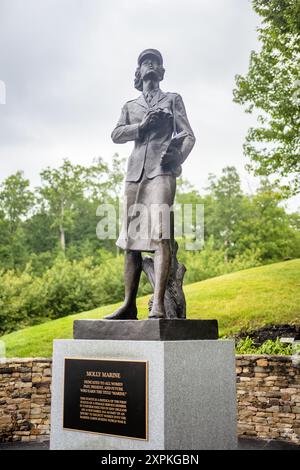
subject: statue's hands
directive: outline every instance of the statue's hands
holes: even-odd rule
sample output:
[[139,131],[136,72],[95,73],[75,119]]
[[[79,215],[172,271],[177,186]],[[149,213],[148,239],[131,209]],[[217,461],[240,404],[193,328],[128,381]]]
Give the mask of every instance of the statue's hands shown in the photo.
[[155,127],[159,119],[159,114],[158,110],[154,109],[152,110],[150,109],[144,116],[139,126],[140,131],[144,131],[150,128]]
[[139,128],[141,132],[152,129],[156,127],[163,121],[172,119],[172,115],[169,110],[157,107],[156,108],[152,108],[148,110],[146,114],[144,116],[139,126]]

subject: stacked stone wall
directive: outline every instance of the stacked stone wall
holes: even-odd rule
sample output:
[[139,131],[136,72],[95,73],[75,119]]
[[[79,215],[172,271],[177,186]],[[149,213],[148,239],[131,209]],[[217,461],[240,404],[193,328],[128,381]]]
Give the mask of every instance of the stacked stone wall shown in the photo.
[[[291,356],[257,356],[241,355],[236,357],[237,391],[238,423],[238,435],[263,439],[277,439],[300,444],[300,365],[295,363]],[[43,358],[25,358],[23,359],[8,359],[0,363],[0,442],[11,441],[20,441],[49,440],[50,430],[51,378],[52,360]]]

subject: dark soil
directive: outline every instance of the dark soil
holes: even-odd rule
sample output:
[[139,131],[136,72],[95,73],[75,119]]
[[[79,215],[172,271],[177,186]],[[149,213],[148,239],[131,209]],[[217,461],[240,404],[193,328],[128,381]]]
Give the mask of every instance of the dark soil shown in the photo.
[[277,325],[267,325],[256,330],[251,330],[243,331],[243,330],[234,337],[237,343],[241,339],[249,337],[253,340],[256,346],[260,346],[262,344],[267,340],[276,340],[276,338],[292,338],[300,340],[300,325],[279,324]]

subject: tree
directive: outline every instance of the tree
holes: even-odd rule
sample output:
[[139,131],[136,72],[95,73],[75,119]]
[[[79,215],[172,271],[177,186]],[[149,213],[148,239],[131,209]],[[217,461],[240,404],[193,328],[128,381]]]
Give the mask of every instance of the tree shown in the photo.
[[119,198],[122,186],[124,180],[125,170],[125,163],[126,159],[119,156],[119,154],[115,153],[112,158],[112,162],[109,168],[109,181],[108,192],[111,197],[116,200]]
[[[117,204],[117,199],[119,195],[124,176],[124,159],[120,158],[118,154],[115,154],[112,159],[111,165],[106,164],[101,158],[95,158],[91,166],[74,165],[66,158],[60,168],[54,169],[48,168],[41,172],[42,187],[38,189],[40,197],[41,212],[47,211],[52,220],[52,228],[58,229],[60,246],[64,253],[66,249],[66,235],[71,236],[73,240],[81,239],[86,234],[92,234],[96,241],[96,236],[95,232],[97,223],[96,214],[97,205],[106,202]],[[75,234],[73,230],[79,228],[80,234]]]
[[261,47],[260,52],[251,51],[249,69],[246,76],[237,75],[234,93],[234,101],[242,105],[246,105],[246,112],[252,113],[254,110],[258,115],[258,126],[249,129],[244,146],[245,155],[251,158],[247,168],[259,175],[277,175],[278,180],[287,177],[291,178],[290,186],[284,185],[292,193],[297,193],[300,189],[300,43],[300,0],[252,0],[254,11],[259,14],[262,20],[262,26],[258,28]]
[[22,171],[18,171],[4,180],[0,187],[0,220],[1,234],[0,249],[2,265],[8,268],[24,267],[27,257],[27,252],[23,227],[23,222],[29,215],[34,203],[34,196],[32,192],[29,188],[29,180],[25,179]]
[[285,208],[280,205],[284,201],[284,196],[275,184],[270,183],[267,179],[263,179],[255,195],[250,198],[250,207],[247,218],[245,218],[241,227],[241,234],[238,245],[239,251],[243,251],[247,248],[255,248],[259,250],[262,261],[272,260],[276,261],[282,259],[291,258],[296,258],[300,256],[300,235],[293,225],[293,221],[297,223],[297,218],[296,214],[290,215],[286,213]]
[[53,229],[53,219],[43,206],[38,208],[36,208],[34,214],[24,222],[23,227],[24,232],[26,237],[26,243],[29,251],[32,253],[38,254],[43,252],[56,250],[57,242],[57,235],[55,229]]
[[222,175],[218,180],[214,175],[210,175],[209,180],[210,184],[207,189],[211,192],[207,199],[207,206],[205,210],[205,218],[207,237],[213,236],[219,248],[221,247],[225,248],[225,259],[227,259],[235,254],[235,248],[237,228],[243,215],[243,196],[240,184],[240,178],[235,167],[225,167],[222,171]]
[[[197,211],[197,206],[205,208],[205,199],[189,181],[181,177],[177,179],[176,188],[175,211],[174,217],[175,225],[175,236],[180,245],[181,241],[181,230],[182,232],[182,242],[184,239],[187,245],[191,242],[196,242],[199,246],[199,242],[203,242],[199,238],[200,233],[202,237],[202,226],[204,222],[201,217],[202,211]],[[180,239],[178,236],[180,233]]]
[[0,187],[0,207],[9,223],[10,231],[12,234],[16,231],[21,222],[28,214],[34,203],[34,197],[29,188],[30,182],[23,177],[23,172],[18,171],[4,180]]
[[41,172],[42,187],[38,189],[41,197],[40,201],[41,205],[46,205],[53,222],[52,227],[58,229],[60,244],[62,251],[65,252],[66,246],[66,232],[73,227],[75,218],[78,211],[78,201],[83,200],[85,191],[91,192],[92,196],[100,198],[103,190],[107,188],[106,176],[108,172],[108,166],[99,158],[91,167],[85,167],[81,165],[74,165],[66,158],[60,168],[54,169],[48,168]]

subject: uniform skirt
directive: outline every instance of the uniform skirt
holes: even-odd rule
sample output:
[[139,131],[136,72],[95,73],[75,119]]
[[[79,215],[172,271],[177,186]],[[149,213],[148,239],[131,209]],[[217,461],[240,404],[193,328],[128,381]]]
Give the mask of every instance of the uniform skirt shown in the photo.
[[116,245],[125,250],[147,251],[152,252],[156,250],[161,240],[169,240],[173,238],[173,207],[176,189],[176,177],[172,175],[160,175],[148,180],[143,171],[142,176],[138,182],[126,182],[125,187],[122,228],[118,239]]

